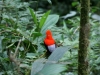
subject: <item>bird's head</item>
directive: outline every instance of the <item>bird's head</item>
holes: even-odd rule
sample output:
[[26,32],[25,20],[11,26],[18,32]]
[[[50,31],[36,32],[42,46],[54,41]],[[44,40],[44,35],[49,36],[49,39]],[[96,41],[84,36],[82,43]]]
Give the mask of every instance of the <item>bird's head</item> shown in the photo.
[[46,33],[46,38],[49,39],[53,39],[52,34],[50,30],[47,30]]
[[44,43],[47,45],[51,45],[55,43],[55,41],[52,36],[52,32],[49,30],[47,30],[46,33],[46,38],[44,39]]

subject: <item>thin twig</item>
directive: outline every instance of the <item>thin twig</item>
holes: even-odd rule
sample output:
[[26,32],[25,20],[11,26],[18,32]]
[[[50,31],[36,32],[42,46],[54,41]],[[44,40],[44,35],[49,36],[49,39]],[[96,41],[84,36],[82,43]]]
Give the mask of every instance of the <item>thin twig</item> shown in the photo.
[[11,50],[8,49],[7,52],[8,56],[12,63],[13,61],[15,64],[19,75],[21,74],[19,64],[20,66],[20,62],[16,57],[18,53],[18,49],[20,46],[22,39],[20,39],[17,46],[15,50],[15,53],[11,53]]
[[73,33],[73,34],[77,33],[75,32],[81,27],[79,26],[78,26]]
[[18,49],[20,45],[21,41],[21,38],[18,43],[17,47],[14,54],[14,57],[16,57],[18,53]]

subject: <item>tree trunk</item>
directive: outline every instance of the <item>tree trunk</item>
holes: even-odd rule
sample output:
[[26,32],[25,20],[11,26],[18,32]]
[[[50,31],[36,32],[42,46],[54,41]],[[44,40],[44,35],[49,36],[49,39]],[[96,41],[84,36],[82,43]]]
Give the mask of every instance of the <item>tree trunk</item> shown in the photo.
[[90,0],[81,0],[81,10],[80,23],[80,28],[79,41],[79,45],[78,58],[78,75],[89,75],[88,66],[88,53],[89,39],[90,26],[89,21],[89,12],[90,8],[89,10],[90,6]]

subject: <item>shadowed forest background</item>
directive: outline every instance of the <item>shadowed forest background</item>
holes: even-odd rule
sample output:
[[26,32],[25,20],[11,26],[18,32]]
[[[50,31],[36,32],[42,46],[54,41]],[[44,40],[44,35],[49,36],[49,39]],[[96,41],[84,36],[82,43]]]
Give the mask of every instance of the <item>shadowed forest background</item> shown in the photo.
[[[81,10],[80,4],[80,0],[0,0],[0,75],[77,75],[78,73],[78,59],[79,39],[80,17],[80,8]],[[90,75],[100,75],[100,25],[100,1],[98,0],[91,0],[90,5],[89,19],[91,31],[90,29],[90,36],[89,41],[90,41],[88,58],[89,64],[89,69]],[[53,36],[56,41],[56,43],[60,45],[60,48],[56,48],[59,52],[56,51],[48,58],[45,57],[46,50],[43,44],[43,40],[45,36],[46,29],[50,29],[52,32]],[[60,55],[57,54],[60,53]]]

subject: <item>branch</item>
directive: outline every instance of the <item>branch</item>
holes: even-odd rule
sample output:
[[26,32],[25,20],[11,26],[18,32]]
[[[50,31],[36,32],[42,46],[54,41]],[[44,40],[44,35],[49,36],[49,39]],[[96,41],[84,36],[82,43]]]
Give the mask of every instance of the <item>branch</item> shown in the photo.
[[15,53],[11,53],[11,50],[8,49],[7,52],[7,54],[11,62],[14,62],[17,68],[18,73],[20,74],[20,66],[19,68],[20,62],[16,57],[18,53],[18,49],[21,43],[21,39],[20,39],[17,46],[15,50]]
[[18,53],[18,49],[20,45],[21,41],[21,38],[18,43],[17,47],[14,54],[15,59]]

